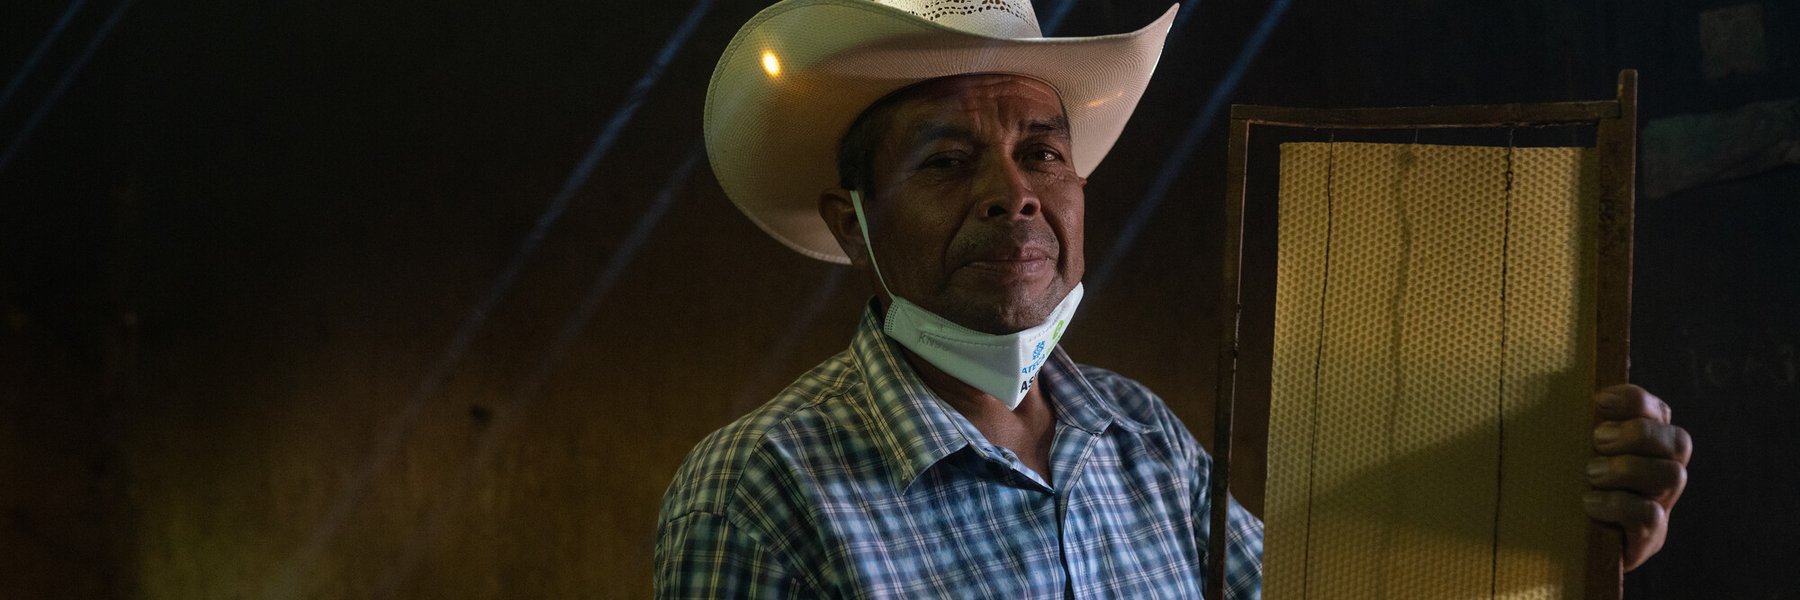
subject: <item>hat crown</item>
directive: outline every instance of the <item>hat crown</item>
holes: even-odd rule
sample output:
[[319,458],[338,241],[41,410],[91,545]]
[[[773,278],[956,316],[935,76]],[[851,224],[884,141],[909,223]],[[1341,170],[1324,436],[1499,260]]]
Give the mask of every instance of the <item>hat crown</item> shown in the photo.
[[709,83],[703,124],[708,157],[721,188],[749,219],[777,240],[804,255],[840,264],[851,262],[818,211],[819,192],[838,186],[837,151],[841,136],[866,108],[895,91],[924,80],[975,73],[1004,73],[1043,81],[1056,90],[1064,105],[1071,140],[1070,159],[1077,175],[1087,177],[1113,146],[1142,95],[1178,10],[1173,5],[1151,24],[1132,32],[1086,37],[1044,38],[1029,0],[781,0],[758,13],[737,32],[721,57]]
[[1040,38],[1042,34],[1033,8],[1029,0],[874,0],[878,3],[903,10],[923,19],[966,32],[990,37],[1011,38]]

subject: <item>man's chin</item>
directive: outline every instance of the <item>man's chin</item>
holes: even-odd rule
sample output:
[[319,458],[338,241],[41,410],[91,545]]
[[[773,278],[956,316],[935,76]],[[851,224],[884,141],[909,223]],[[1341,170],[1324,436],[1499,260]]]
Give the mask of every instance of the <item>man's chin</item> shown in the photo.
[[967,304],[955,315],[941,315],[965,327],[985,333],[1003,335],[1014,333],[1043,324],[1064,296],[1059,295],[1055,298],[1036,297],[1020,298],[1015,297],[995,298],[990,301]]

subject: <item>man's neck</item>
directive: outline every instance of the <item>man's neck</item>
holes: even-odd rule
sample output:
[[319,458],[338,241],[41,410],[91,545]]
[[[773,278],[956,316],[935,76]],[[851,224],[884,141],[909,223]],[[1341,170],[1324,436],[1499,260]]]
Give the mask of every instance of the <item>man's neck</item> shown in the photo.
[[979,390],[945,372],[903,347],[897,347],[902,355],[929,388],[972,423],[989,442],[1012,450],[1024,464],[1037,472],[1047,484],[1052,478],[1049,460],[1049,451],[1053,441],[1055,426],[1054,408],[1046,399],[1042,386],[1033,385],[1015,409],[1009,410],[1003,401]]

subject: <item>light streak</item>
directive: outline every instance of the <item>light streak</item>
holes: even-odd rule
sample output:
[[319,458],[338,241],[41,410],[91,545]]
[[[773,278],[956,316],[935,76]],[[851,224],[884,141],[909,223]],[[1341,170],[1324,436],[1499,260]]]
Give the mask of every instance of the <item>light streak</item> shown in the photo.
[[87,44],[54,85],[39,106],[28,118],[25,125],[0,154],[0,172],[4,172],[6,168],[82,70],[113,29],[136,0],[123,0],[99,27]]
[[1175,21],[1171,29],[1177,32],[1181,31],[1187,21],[1197,13],[1200,4],[1200,0],[1183,0]]
[[1049,37],[1055,34],[1059,30],[1061,25],[1071,11],[1077,0],[1060,0],[1051,10],[1049,19],[1043,21],[1040,28],[1042,33],[1045,37]]
[[0,109],[4,107],[16,92],[24,80],[35,68],[49,48],[65,29],[82,7],[86,0],[74,0],[67,8],[24,62],[8,83],[4,91],[0,91]]
[[[544,386],[582,332],[598,312],[603,302],[672,205],[687,181],[705,156],[703,143],[695,143],[646,210],[641,214],[623,240],[585,292],[577,308],[564,319],[557,336],[534,369],[515,390],[505,405],[497,407],[468,466],[449,490],[436,496],[454,504],[466,496],[482,466],[490,462],[500,441],[510,432],[541,394]],[[405,548],[406,555],[383,582],[380,597],[391,597],[416,571],[425,551],[435,543],[455,506],[441,506],[426,516],[413,543]]]
[[812,327],[836,292],[849,269],[845,267],[832,267],[826,280],[817,287],[796,319],[788,326],[787,331],[770,350],[764,353],[764,358],[754,373],[726,405],[734,413],[741,414],[767,400],[757,396],[777,377],[782,375],[774,370],[795,350],[802,338],[812,332]]
[[459,363],[499,302],[509,294],[520,272],[581,187],[633,117],[670,62],[709,11],[714,0],[699,0],[657,53],[648,68],[633,85],[626,98],[564,182],[560,191],[553,197],[501,273],[471,311],[441,355],[421,381],[411,398],[378,440],[367,462],[358,469],[304,544],[277,568],[262,596],[270,598],[286,598],[300,593],[299,580],[345,523],[351,511],[358,506],[378,473],[391,461],[427,402],[439,394],[453,367]]
[[593,319],[603,300],[615,285],[674,201],[683,184],[705,157],[704,143],[696,143],[659,192],[650,206],[638,219],[625,239],[587,290],[576,311],[565,320],[554,343],[538,366],[514,395],[516,401],[525,402],[537,396],[548,378],[583,328]]
[[1085,280],[1090,289],[1096,291],[1105,285],[1120,261],[1133,247],[1138,237],[1177,179],[1181,168],[1190,158],[1215,118],[1235,89],[1290,5],[1292,0],[1274,0],[1237,56],[1230,68],[1186,129],[1170,157],[1163,165],[1146,194],[1135,206],[1115,242],[1098,268]]

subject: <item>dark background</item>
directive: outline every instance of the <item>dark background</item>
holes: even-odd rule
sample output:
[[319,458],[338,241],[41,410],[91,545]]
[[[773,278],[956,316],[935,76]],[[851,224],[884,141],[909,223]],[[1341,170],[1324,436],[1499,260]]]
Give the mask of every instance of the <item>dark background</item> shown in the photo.
[[[698,156],[701,98],[715,58],[762,2],[364,2],[100,0],[9,4],[0,18],[0,73],[21,83],[1,107],[0,193],[0,593],[8,597],[646,597],[657,502],[684,453],[702,436],[761,403],[795,375],[845,346],[866,293],[862,280],[784,249],[735,212]],[[1427,105],[1611,98],[1618,68],[1641,70],[1643,121],[1800,97],[1800,10],[1790,1],[1617,0],[1216,2],[1190,3],[1135,118],[1089,187],[1090,292],[1066,345],[1076,358],[1138,378],[1163,395],[1203,439],[1210,438],[1224,110],[1205,111],[1209,101],[1309,106]],[[1627,580],[1630,598],[1799,598],[1800,480],[1800,317],[1800,169],[1789,167],[1639,202],[1634,379],[1667,398],[1700,447],[1665,551]],[[1721,43],[1755,47],[1750,67],[1711,73],[1699,23],[1707,11],[1751,5],[1761,20]],[[1060,35],[1134,30],[1167,8],[1163,2],[1074,0]],[[29,72],[30,57],[65,14],[72,15]],[[1240,448],[1246,482],[1261,477],[1256,455]],[[1039,0],[1046,23],[1066,2]],[[1246,46],[1258,51],[1242,71],[1231,68]],[[1260,491],[1244,483],[1239,494],[1260,506]]]

